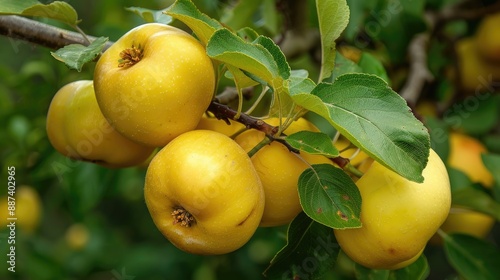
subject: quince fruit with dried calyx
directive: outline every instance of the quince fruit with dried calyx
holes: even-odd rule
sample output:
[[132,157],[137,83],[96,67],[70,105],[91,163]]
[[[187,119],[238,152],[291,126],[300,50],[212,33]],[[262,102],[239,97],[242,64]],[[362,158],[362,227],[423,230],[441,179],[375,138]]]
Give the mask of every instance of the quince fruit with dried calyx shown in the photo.
[[203,114],[212,100],[215,86],[215,74],[211,60],[207,55],[203,46],[191,35],[181,30],[171,26],[155,23],[150,23],[136,27],[125,34],[107,50],[103,54],[96,64],[94,75],[95,89],[98,103],[104,115],[115,129],[132,140],[153,147],[161,147],[182,133],[195,129]]
[[372,269],[397,269],[408,265],[415,261],[422,252],[429,240],[444,222],[450,210],[451,198],[450,183],[445,165],[434,151],[430,150],[429,162],[423,171],[424,183],[416,183],[408,180],[378,163],[374,162],[365,174],[356,182],[362,198],[361,213],[360,217],[362,224],[361,228],[334,230],[335,236],[342,250],[355,262]]
[[180,249],[190,253],[207,255],[228,253],[238,249],[250,239],[260,223],[265,203],[264,193],[260,179],[245,151],[230,138],[220,133],[207,130],[194,130],[180,135],[158,152],[151,162],[147,171],[144,191],[146,204],[155,224],[164,236]]
[[107,121],[101,112],[96,100],[93,83],[91,80],[82,80],[70,83],[64,86],[56,93],[51,102],[47,115],[46,129],[49,140],[53,147],[60,153],[70,158],[91,162],[110,168],[117,168],[135,166],[144,162],[153,151],[153,148],[137,143],[125,137],[116,131]]

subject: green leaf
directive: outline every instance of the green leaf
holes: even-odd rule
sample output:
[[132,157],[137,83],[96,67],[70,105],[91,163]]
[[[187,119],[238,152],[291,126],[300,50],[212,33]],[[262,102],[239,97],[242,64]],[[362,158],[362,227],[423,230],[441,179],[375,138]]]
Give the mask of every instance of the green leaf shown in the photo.
[[254,43],[258,44],[266,48],[273,57],[278,67],[280,77],[285,80],[289,78],[291,70],[285,56],[279,47],[275,44],[273,40],[268,37],[263,36],[259,36],[255,41]]
[[410,15],[417,18],[421,17],[424,13],[425,8],[426,4],[427,1],[423,0],[418,0],[416,1],[405,1],[401,2],[402,7],[403,9],[403,13],[407,15]]
[[357,263],[355,263],[355,271],[356,279],[359,280],[385,280],[389,279],[390,274],[390,270],[376,269],[371,269],[363,266]]
[[287,245],[281,249],[272,260],[268,268],[264,271],[264,275],[270,279],[318,279],[324,275],[328,270],[332,268],[338,255],[340,248],[335,239],[332,229],[315,222],[302,212],[291,222],[287,232]]
[[246,87],[254,86],[258,84],[259,83],[249,77],[242,71],[238,68],[229,65],[227,66],[228,70],[230,70],[225,72],[225,77],[229,79],[234,79],[236,86],[242,89]]
[[207,45],[207,54],[214,60],[239,69],[254,80],[268,85],[272,88],[274,93],[273,100],[269,114],[270,118],[275,116],[282,117],[282,111],[288,115],[294,112],[296,106],[288,93],[288,83],[286,80],[290,75],[290,69],[282,53],[276,45],[268,38],[260,36],[255,42],[248,42],[226,29],[221,29],[216,31],[210,39]]
[[21,1],[15,0],[0,0],[0,14],[5,15],[22,15],[22,12],[30,7],[34,6],[35,5],[40,4],[40,2],[35,0],[25,0]]
[[395,270],[369,269],[357,263],[355,267],[356,277],[357,280],[388,280],[386,279],[395,280],[405,279],[420,280],[425,280],[429,276],[430,270],[426,257],[422,254],[415,262],[403,268]]
[[285,140],[294,148],[295,148],[310,154],[320,154],[331,158],[339,156],[339,152],[331,140],[329,136],[325,134],[320,132],[305,131],[301,131],[287,136]]
[[362,69],[354,62],[344,57],[341,53],[337,53],[335,57],[335,68],[334,68],[330,78],[329,77],[329,81],[333,82],[336,78],[344,74],[353,73],[362,73]]
[[168,8],[166,9],[160,10],[156,10],[148,9],[140,7],[126,7],[125,10],[130,11],[138,15],[142,18],[148,23],[155,22],[166,24],[168,24],[172,21],[172,17],[164,13]]
[[221,15],[220,21],[234,30],[236,30],[248,25],[252,22],[252,18],[254,14],[260,6],[263,0],[241,0],[236,3],[232,6],[227,6],[230,8],[225,9],[222,16]]
[[464,234],[452,234],[444,236],[444,246],[447,257],[451,265],[466,279],[475,279],[492,280],[497,279],[500,274],[500,250],[492,244],[483,240]]
[[473,183],[472,182],[468,176],[463,172],[455,168],[451,167],[447,167],[448,176],[450,180],[451,191],[454,192],[463,189],[471,187]]
[[312,80],[308,78],[308,72],[305,70],[293,70],[289,79],[289,91],[291,95],[293,95],[303,93],[309,93],[315,88],[316,84]]
[[288,64],[285,56],[281,50],[269,37],[260,36],[253,42],[266,48],[273,57],[276,64],[277,64],[279,72],[279,77],[275,77],[271,85],[272,85],[274,92],[273,101],[268,115],[271,117],[283,118],[283,115],[288,116],[295,114],[297,110],[296,106],[289,94],[288,81],[284,82],[286,80],[290,77],[291,68]]
[[494,196],[497,201],[500,201],[500,155],[494,154],[482,154],[481,156],[484,164],[486,167],[491,173],[494,179],[495,183],[493,187],[493,192]]
[[359,67],[361,68],[363,73],[372,74],[376,75],[383,79],[383,80],[389,84],[390,82],[389,78],[383,64],[380,62],[381,61],[371,54],[366,52],[362,52],[360,59],[358,63]]
[[476,189],[472,187],[468,187],[464,188],[457,189],[453,189],[452,194],[452,205],[459,206],[490,215],[500,221],[500,203],[496,201],[489,195],[483,191]]
[[267,29],[272,34],[278,34],[280,30],[279,29],[279,19],[281,15],[281,11],[278,10],[276,3],[274,0],[264,0],[263,3],[261,10],[262,15],[263,27]]
[[220,29],[214,33],[208,42],[207,47],[207,54],[212,58],[219,61],[236,67],[259,77],[271,85],[277,77],[279,77],[280,70],[271,53],[261,45],[247,42],[233,33],[226,29]]
[[463,102],[455,104],[453,108],[445,112],[446,119],[452,126],[461,128],[466,134],[478,135],[485,134],[496,126],[498,125],[498,108],[500,105],[500,96],[492,96],[492,94],[486,93],[479,98],[478,96],[473,96],[466,98]]
[[422,172],[426,165],[430,150],[429,134],[423,124],[415,118],[404,100],[396,93],[381,79],[373,75],[363,74],[346,74],[337,78],[333,84],[322,83],[317,86],[311,94],[298,94],[292,95],[293,100],[299,105],[323,117],[350,141],[380,163],[406,178],[419,183],[423,181]]
[[51,55],[56,59],[60,61],[65,63],[70,69],[74,69],[80,72],[84,64],[94,60],[100,53],[109,39],[105,37],[100,37],[95,40],[88,46],[77,44],[71,44],[59,49],[55,52],[51,52]]
[[394,280],[404,279],[421,280],[426,280],[430,273],[430,268],[426,258],[423,253],[415,262],[403,268],[396,270],[391,271],[389,279]]
[[450,150],[449,143],[450,145],[449,138],[449,128],[447,124],[443,121],[435,117],[429,116],[425,116],[425,124],[429,131],[431,144],[431,148],[439,155],[444,162],[448,159]]
[[334,67],[335,57],[335,41],[346,27],[349,21],[349,8],[345,0],[316,0],[316,5],[318,16],[319,28],[321,36],[322,56],[321,69],[319,81],[328,78],[332,73]]
[[17,1],[7,0],[0,0],[0,15],[10,15],[31,16],[49,18],[57,20],[63,22],[72,26],[76,26],[79,22],[77,13],[73,7],[67,3],[62,1],[55,1],[49,4],[43,4],[38,1],[30,0]]
[[251,42],[255,40],[259,37],[259,34],[253,29],[249,27],[245,27],[240,29],[236,32],[238,36],[248,42]]
[[177,0],[173,5],[169,7],[165,13],[170,16],[174,18],[179,20],[188,26],[196,35],[205,46],[214,32],[219,29],[224,27],[217,21],[200,12],[194,4],[189,0]]
[[500,183],[500,155],[496,154],[481,154],[481,157],[483,162],[486,167],[491,173],[493,175],[494,179],[495,182]]
[[314,220],[329,227],[337,229],[352,228],[357,228],[361,227],[360,215],[361,207],[361,196],[357,187],[352,180],[344,171],[329,164],[319,164],[307,169],[300,175],[298,185],[300,202],[305,213]]
[[482,140],[486,146],[488,150],[496,153],[500,153],[500,134],[496,135],[497,134],[487,134],[489,135],[484,135],[482,138]]
[[20,15],[26,16],[30,16],[43,17],[52,19],[60,21],[68,24],[72,26],[76,26],[79,22],[77,13],[75,9],[69,4],[65,2],[61,1],[55,1],[49,4],[37,4],[29,7],[24,10]]

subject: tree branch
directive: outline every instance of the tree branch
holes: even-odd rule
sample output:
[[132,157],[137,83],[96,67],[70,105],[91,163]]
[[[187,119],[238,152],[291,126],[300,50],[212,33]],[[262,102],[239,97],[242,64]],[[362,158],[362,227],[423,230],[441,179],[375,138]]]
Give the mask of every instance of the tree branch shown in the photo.
[[404,86],[400,92],[401,96],[411,105],[415,105],[426,82],[432,81],[434,78],[427,66],[427,47],[430,36],[428,32],[417,34],[411,41],[408,49],[410,64],[409,76]]
[[278,131],[278,127],[272,126],[261,120],[251,116],[242,113],[239,118],[235,119],[236,114],[237,116],[237,111],[233,109],[226,105],[221,104],[217,102],[213,101],[208,107],[208,111],[212,112],[216,118],[221,119],[226,121],[230,120],[234,120],[243,124],[248,128],[253,128],[262,131],[272,139],[274,138],[274,136]]
[[308,27],[308,12],[307,1],[299,0],[290,0],[286,1],[282,0],[278,2],[284,15],[284,23],[283,25],[284,29],[281,35],[274,39],[280,47],[280,48],[287,58],[293,58],[309,51],[320,45],[320,35],[317,29]]
[[[274,137],[278,131],[278,127],[273,126],[261,120],[245,114],[241,114],[239,118],[235,119],[234,118],[238,112],[226,105],[221,104],[217,102],[213,101],[208,107],[208,111],[212,112],[216,118],[223,120],[229,123],[229,119],[234,120],[243,124],[248,128],[256,129],[265,133],[267,138],[271,141],[268,142],[276,141],[284,145],[289,151],[299,154],[300,152],[299,150],[291,146],[288,142],[283,139]],[[349,159],[340,156],[335,158],[331,158],[330,160],[338,165],[342,169],[349,165]]]
[[[22,40],[46,47],[52,49],[58,49],[70,44],[78,44],[87,45],[89,44],[85,38],[79,33],[66,30],[33,20],[17,16],[0,16],[0,34],[8,37]],[[104,48],[104,50],[113,44],[109,40]],[[89,40],[92,41],[96,39],[96,37],[88,36]]]

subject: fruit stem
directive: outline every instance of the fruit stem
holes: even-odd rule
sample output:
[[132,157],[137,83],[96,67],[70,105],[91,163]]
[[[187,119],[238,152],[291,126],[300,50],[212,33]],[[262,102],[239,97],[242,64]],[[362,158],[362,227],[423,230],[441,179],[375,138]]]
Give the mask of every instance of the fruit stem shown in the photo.
[[174,220],[173,224],[179,224],[180,226],[189,227],[195,222],[194,218],[191,213],[188,212],[188,211],[181,207],[175,207],[171,214],[172,215]]
[[344,167],[346,168],[343,168],[352,174],[359,178],[362,176],[363,176],[364,173],[359,170],[355,167],[349,163]]
[[133,46],[122,51],[119,53],[120,58],[118,61],[118,67],[130,67],[134,65],[140,61],[143,57],[143,51],[139,45],[138,47],[134,46]]
[[248,156],[251,158],[254,155],[261,149],[265,146],[271,143],[273,141],[268,137],[266,137],[254,147],[248,152]]

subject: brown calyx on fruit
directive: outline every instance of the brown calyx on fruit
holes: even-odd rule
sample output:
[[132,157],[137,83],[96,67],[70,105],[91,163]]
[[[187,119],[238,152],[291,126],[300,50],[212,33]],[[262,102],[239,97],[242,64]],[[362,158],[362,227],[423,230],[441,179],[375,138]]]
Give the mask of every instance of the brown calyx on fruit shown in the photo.
[[171,214],[172,215],[174,220],[173,224],[178,224],[185,227],[190,227],[195,221],[194,217],[188,211],[181,207],[175,207]]
[[133,46],[122,51],[119,53],[120,58],[118,61],[118,67],[129,67],[134,65],[140,61],[142,59],[143,55],[143,51],[139,45],[138,47],[134,46]]

